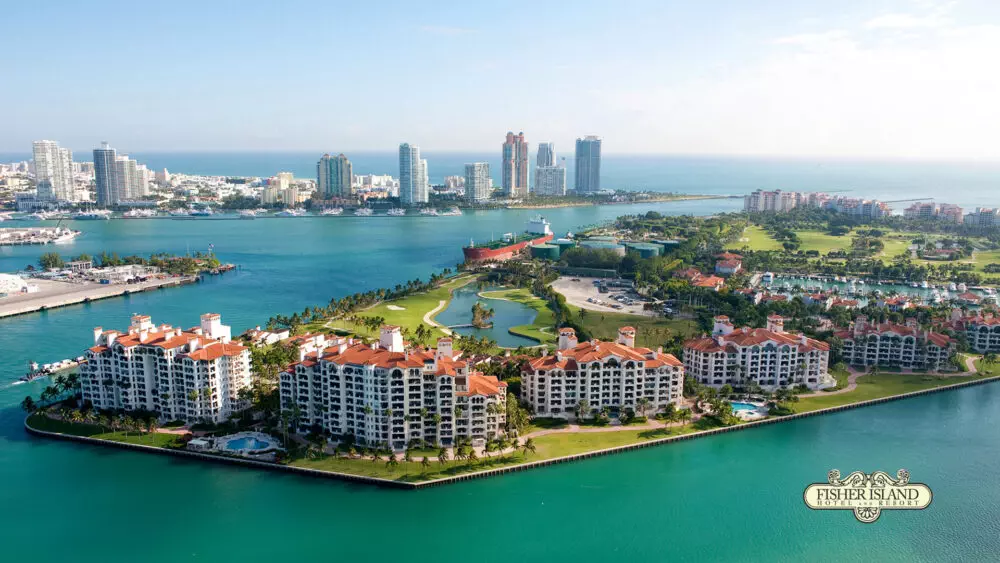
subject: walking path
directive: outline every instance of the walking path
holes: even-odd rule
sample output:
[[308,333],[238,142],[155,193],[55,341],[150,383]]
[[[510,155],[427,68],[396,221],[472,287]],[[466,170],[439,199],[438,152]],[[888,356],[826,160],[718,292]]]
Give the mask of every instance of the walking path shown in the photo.
[[[937,377],[956,377],[976,375],[978,371],[975,365],[976,357],[970,355],[965,358],[966,371],[953,373],[927,372],[915,372],[912,370],[902,370],[899,372],[885,372],[886,375],[905,375],[909,374],[924,375],[931,375]],[[862,376],[870,374],[866,371],[861,371],[851,366],[847,367],[850,374],[848,378],[848,385],[841,389],[827,392],[819,391],[807,394],[801,394],[797,396],[800,398],[804,398],[835,395],[849,392],[857,389],[857,379]]]
[[426,313],[423,317],[423,322],[429,325],[429,326],[437,328],[449,336],[451,336],[452,332],[449,328],[434,322],[433,317],[447,306],[449,300],[440,300],[438,306]]

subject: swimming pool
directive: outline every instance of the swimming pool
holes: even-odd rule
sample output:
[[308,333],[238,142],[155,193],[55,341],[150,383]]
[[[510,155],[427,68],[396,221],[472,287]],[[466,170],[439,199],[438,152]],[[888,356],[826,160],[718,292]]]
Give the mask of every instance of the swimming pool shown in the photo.
[[251,450],[251,451],[268,449],[271,445],[269,442],[263,441],[253,437],[240,437],[242,438],[232,439],[225,443],[225,448],[232,451]]
[[732,407],[734,412],[747,411],[756,411],[759,407],[753,404],[744,402],[731,402]]

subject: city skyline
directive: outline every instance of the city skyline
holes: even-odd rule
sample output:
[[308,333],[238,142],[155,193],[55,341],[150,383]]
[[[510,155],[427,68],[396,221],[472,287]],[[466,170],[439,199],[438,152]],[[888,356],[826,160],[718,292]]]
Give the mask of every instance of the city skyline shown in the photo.
[[[16,4],[7,10],[11,21],[46,21],[46,41],[38,42],[30,25],[11,28],[0,40],[12,52],[32,43],[32,56],[14,58],[6,71],[33,88],[0,91],[0,103],[12,109],[0,134],[0,151],[18,151],[38,138],[60,139],[64,146],[80,152],[105,137],[132,152],[172,150],[320,150],[330,146],[355,151],[385,150],[404,138],[417,139],[427,151],[483,151],[495,146],[495,131],[523,125],[565,147],[577,136],[594,132],[617,140],[615,153],[742,155],[1000,160],[1000,108],[992,102],[1000,93],[1000,77],[986,71],[1000,47],[1000,5],[984,0],[884,0],[826,5],[777,0],[752,8],[736,5],[723,10],[688,3],[640,1],[623,6],[586,3],[578,9],[554,10],[559,26],[549,18],[517,18],[518,8],[438,4],[413,16],[400,10],[355,6],[333,17],[340,7],[316,3],[279,13],[263,4],[232,10],[222,3],[181,9],[142,5],[123,10],[112,1],[91,7],[55,0],[42,15],[38,4]],[[308,77],[333,53],[345,53],[339,73],[366,87],[333,88],[333,77],[313,76],[311,88],[297,88],[284,79],[250,87],[265,68],[282,68],[285,76]],[[478,89],[511,60],[532,61],[538,52],[553,53],[549,64],[526,66],[521,82],[532,85],[531,95]],[[143,70],[126,81],[89,71],[91,54],[79,47],[96,36],[121,66]],[[572,46],[594,38],[599,29],[601,41],[584,59],[572,56]],[[379,86],[389,75],[407,86],[407,104],[398,104],[399,88]],[[337,33],[317,33],[310,21],[338,21]],[[70,96],[60,83],[70,74],[82,95]],[[425,65],[398,58],[402,46]],[[380,23],[377,42],[365,22]],[[297,41],[279,40],[294,30]],[[502,31],[510,41],[492,41]]]

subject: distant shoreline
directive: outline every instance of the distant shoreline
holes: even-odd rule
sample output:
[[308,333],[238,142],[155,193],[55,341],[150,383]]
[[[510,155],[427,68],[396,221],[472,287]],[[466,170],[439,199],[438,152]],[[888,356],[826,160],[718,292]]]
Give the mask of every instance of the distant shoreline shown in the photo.
[[688,195],[672,195],[654,196],[637,200],[623,201],[580,201],[553,203],[528,203],[508,206],[509,209],[542,209],[572,207],[601,206],[604,205],[623,205],[653,203],[659,203],[675,201],[700,200],[727,199],[735,199],[744,197],[739,195],[702,195],[696,194]]

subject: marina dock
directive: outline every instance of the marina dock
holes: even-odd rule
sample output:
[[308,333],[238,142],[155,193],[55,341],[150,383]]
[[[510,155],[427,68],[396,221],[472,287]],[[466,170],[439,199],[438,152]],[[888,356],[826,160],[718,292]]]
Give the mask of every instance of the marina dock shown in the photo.
[[70,282],[32,279],[32,283],[40,287],[38,292],[11,295],[0,299],[0,318],[24,314],[146,291],[156,290],[166,287],[174,287],[197,282],[199,276],[179,276],[153,279],[135,283],[110,284],[90,283],[74,283]]

